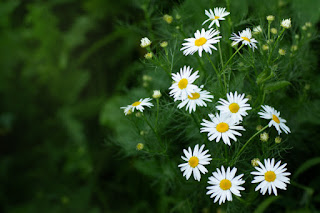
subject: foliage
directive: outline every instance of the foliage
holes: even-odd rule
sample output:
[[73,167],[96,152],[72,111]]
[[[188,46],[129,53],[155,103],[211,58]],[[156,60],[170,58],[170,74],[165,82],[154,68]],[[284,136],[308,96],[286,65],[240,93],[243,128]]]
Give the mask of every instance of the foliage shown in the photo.
[[[0,2],[0,138],[1,143],[0,176],[1,187],[0,200],[0,212],[194,212],[226,211],[231,212],[315,212],[320,201],[319,179],[314,173],[319,167],[320,138],[317,131],[320,125],[319,106],[319,90],[320,78],[317,71],[319,64],[319,2],[315,0],[299,1],[274,0],[265,2],[245,0],[237,1],[161,1],[141,0],[137,1],[69,0],[32,1],[6,0]],[[248,48],[243,47],[226,68],[226,73],[230,75],[229,91],[243,92],[252,96],[250,103],[253,109],[245,121],[246,130],[241,138],[226,151],[223,143],[207,143],[212,156],[229,156],[210,164],[209,173],[202,177],[200,183],[191,179],[186,181],[177,167],[181,162],[182,149],[206,142],[206,135],[199,132],[200,120],[216,110],[217,100],[226,96],[211,65],[205,57],[184,56],[180,50],[183,39],[192,36],[206,18],[204,10],[217,6],[226,7],[231,13],[222,26],[222,49],[224,63],[237,51],[230,46],[229,34],[259,25],[265,30],[258,36],[259,46],[254,53]],[[272,128],[267,130],[270,137],[268,143],[262,143],[256,136],[235,164],[246,177],[246,189],[241,198],[220,206],[206,195],[207,179],[220,164],[227,166],[244,144],[255,132],[257,124],[266,125],[256,114],[263,103],[273,105],[287,121],[292,133],[283,137],[279,145],[273,142],[278,133]],[[196,83],[214,94],[214,101],[205,108],[198,108],[195,114],[191,115],[184,109],[178,109],[176,104],[168,94],[172,79],[168,74],[175,73],[184,65],[190,65],[201,74]],[[250,173],[253,169],[248,161],[254,157],[274,157],[287,163],[291,176],[291,185],[277,197],[263,196],[254,190]],[[293,26],[282,35],[272,54],[261,49],[266,43],[268,24],[265,17],[271,14],[277,18],[272,24],[281,33],[280,20],[291,17]],[[161,90],[158,115],[156,106],[140,114],[124,115],[120,107],[125,106],[143,97],[150,97],[155,89]],[[155,56],[151,61],[142,58],[147,51],[139,46],[139,39],[146,36],[152,40],[151,49]],[[217,66],[220,62],[219,53],[215,52],[210,58]],[[166,13],[174,18],[170,25],[162,19]],[[278,48],[286,49],[287,55],[279,57]],[[165,49],[159,46],[162,41],[167,41],[169,45]],[[145,147],[139,151],[135,147],[140,141]],[[312,26],[304,30],[305,22],[311,22]],[[276,40],[278,35],[271,34],[271,39]],[[296,51],[291,51],[292,45],[298,46]]]

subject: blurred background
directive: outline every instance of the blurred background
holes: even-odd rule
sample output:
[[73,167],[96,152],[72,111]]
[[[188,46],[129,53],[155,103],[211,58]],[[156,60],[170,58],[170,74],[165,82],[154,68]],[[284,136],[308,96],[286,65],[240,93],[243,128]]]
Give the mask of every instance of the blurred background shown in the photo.
[[[160,188],[147,173],[133,163],[136,157],[124,155],[114,141],[118,133],[114,125],[119,121],[115,118],[110,118],[113,113],[123,114],[117,101],[132,88],[137,86],[144,67],[140,60],[146,52],[139,46],[141,37],[147,36],[148,27],[145,20],[144,5],[152,5],[155,21],[184,3],[184,0],[168,1],[143,1],[123,0],[119,1],[91,0],[50,0],[46,1],[34,0],[1,0],[0,5],[0,212],[85,212],[89,213],[110,212],[144,212],[153,207],[157,209],[148,212],[166,212],[163,196],[168,192],[155,192]],[[313,172],[320,169],[319,161],[320,145],[319,89],[320,83],[318,62],[317,72],[310,74],[308,100],[313,104],[308,109],[311,113],[307,116],[301,115],[299,130],[295,135],[296,145],[291,152],[293,166],[310,159],[314,159],[304,170],[306,175],[300,179],[301,187],[308,187],[304,190],[292,191],[292,200],[298,199],[295,193],[305,193],[305,199],[315,208],[320,202],[320,181]],[[298,15],[300,24],[310,20],[319,32],[320,7],[318,0],[308,0],[306,4],[298,0],[284,1],[284,6]],[[319,60],[319,37],[311,44],[313,59]],[[247,12],[257,9],[250,5],[250,1],[243,0],[239,2]],[[279,3],[272,0],[268,5]],[[223,1],[211,1],[220,3],[224,5]],[[262,5],[259,10],[266,9]],[[111,108],[120,110],[115,112]]]

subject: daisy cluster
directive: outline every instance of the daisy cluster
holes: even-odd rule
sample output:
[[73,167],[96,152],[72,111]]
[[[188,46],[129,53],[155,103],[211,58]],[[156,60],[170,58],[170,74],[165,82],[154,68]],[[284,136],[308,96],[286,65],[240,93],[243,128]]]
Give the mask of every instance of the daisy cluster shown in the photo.
[[[242,123],[248,113],[252,108],[248,102],[249,100],[244,94],[237,91],[226,93],[224,98],[220,98],[215,105],[215,109],[212,113],[208,114],[209,119],[202,119],[200,133],[207,133],[208,141],[222,142],[231,148],[233,142],[236,142],[238,137],[242,136],[241,131],[246,131]],[[214,96],[210,91],[204,90],[204,85],[198,85],[194,82],[200,77],[198,70],[194,71],[192,67],[186,65],[180,68],[179,72],[171,73],[171,77],[173,82],[169,89],[169,94],[177,104],[177,108],[181,109],[183,108],[191,114],[201,107],[207,107],[209,102],[213,102]],[[192,55],[197,52],[201,58],[203,51],[210,54],[217,49],[214,45],[220,42],[221,37],[218,28],[221,22],[231,13],[226,11],[226,8],[216,8],[205,10],[205,14],[208,18],[201,25],[209,24],[209,30],[203,28],[195,32],[193,37],[184,39],[181,50],[185,56]],[[264,164],[257,157],[251,161],[256,170],[251,172],[254,177],[251,183],[259,183],[254,190],[259,191],[264,195],[268,191],[269,195],[273,192],[276,196],[278,193],[277,189],[285,190],[290,181],[288,177],[290,173],[286,171],[286,164],[281,164],[281,161],[277,161],[273,158],[264,159]],[[236,167],[226,167],[219,165],[208,179],[207,194],[217,202],[221,204],[232,200],[233,195],[241,197],[241,191],[246,190],[242,185],[246,182],[242,179],[245,174],[237,174],[238,170]],[[192,177],[199,182],[202,174],[208,173],[208,167],[212,159],[209,150],[205,148],[204,144],[196,144],[193,149],[190,147],[183,149],[184,156],[180,156],[184,162],[178,165],[184,177],[188,180]],[[264,128],[259,130],[253,137],[268,127],[274,126],[279,135],[283,132],[287,134],[291,131],[286,124],[286,120],[280,117],[280,112],[268,105],[262,105],[261,109],[258,113],[259,117],[269,121],[268,125]],[[250,28],[247,28],[237,34],[233,33],[230,38],[234,45],[241,43],[239,49],[245,45],[250,47],[254,51],[257,47],[257,40],[253,38],[253,34],[258,34],[263,30],[258,26],[254,28],[252,33]],[[139,111],[143,113],[146,107],[150,108],[154,106],[151,98],[142,98],[122,108],[126,116],[135,111]],[[140,46],[149,50],[152,42],[147,38],[142,38]],[[291,19],[286,19],[281,22],[281,26],[285,29],[291,28]],[[156,90],[152,98],[156,99],[161,97],[160,91]],[[270,24],[275,18],[268,15],[267,19]],[[161,42],[161,47],[165,48],[169,44]],[[166,21],[169,25],[173,20],[166,17]],[[265,135],[262,140],[268,140]],[[252,139],[251,137],[242,148]],[[144,149],[140,145],[138,150]],[[216,29],[211,28],[216,24]],[[157,100],[157,107],[159,103]]]
[[[202,57],[202,52],[203,50],[207,53],[213,54],[211,49],[216,50],[218,49],[213,45],[218,43],[223,36],[219,36],[220,31],[212,28],[214,24],[218,27],[220,27],[219,21],[225,20],[224,16],[225,17],[231,13],[226,11],[225,12],[226,8],[214,8],[214,10],[205,10],[205,13],[208,17],[208,19],[204,21],[202,25],[207,24],[205,23],[210,22],[208,31],[203,28],[202,27],[201,31],[197,30],[194,34],[194,37],[185,39],[185,43],[181,44],[184,46],[181,49],[184,55],[192,55],[196,52],[198,52],[199,56]],[[256,46],[257,41],[252,37],[251,28],[247,28],[241,32],[238,32],[238,34],[233,33],[230,39],[233,41],[233,46],[240,42],[244,45],[248,45],[253,50],[258,47]]]
[[[252,109],[245,95],[236,91],[226,94],[226,99],[220,98],[216,107],[219,112],[208,114],[209,120],[203,119],[201,125],[200,132],[207,132],[208,140],[218,142],[222,140],[226,145],[231,146],[231,141],[237,141],[237,137],[243,136],[239,131],[246,131],[242,124],[244,117],[248,115],[248,111]],[[170,94],[174,99],[174,101],[181,101],[177,108],[185,107],[191,113],[195,111],[197,107],[207,107],[205,101],[212,102],[213,96],[207,91],[202,91],[194,82],[199,77],[198,71],[192,72],[193,69],[188,66],[184,66],[178,73],[172,74],[173,83],[170,88]],[[187,38],[181,49],[184,55],[192,55],[197,52],[202,58],[202,51],[212,54],[212,50],[218,49],[213,45],[219,42],[221,38],[219,30],[211,28],[214,24],[218,27],[220,27],[219,21],[225,20],[225,17],[230,14],[225,8],[214,8],[214,10],[204,11],[209,18],[202,23],[205,24],[210,21],[209,30],[202,29],[195,32],[193,38]],[[209,178],[208,182],[207,193],[216,202],[223,203],[227,200],[232,202],[232,193],[236,196],[241,196],[240,191],[246,190],[242,185],[246,182],[242,179],[243,174],[236,175],[237,168],[224,167],[222,164]],[[255,160],[255,169],[258,170],[250,173],[255,176],[252,183],[260,183],[255,190],[259,190],[263,195],[267,192],[277,194],[277,188],[281,189],[285,189],[290,180],[287,176],[291,174],[285,170],[286,164],[280,165],[282,161],[278,161],[275,165],[275,159],[264,159],[264,165],[259,160]],[[212,159],[208,149],[204,149],[205,145],[196,144],[192,152],[191,146],[183,150],[184,156],[180,157],[186,162],[179,165],[181,171],[187,180],[193,175],[195,180],[200,181],[201,175],[208,172],[207,167]],[[274,126],[280,135],[282,131],[288,134],[291,130],[285,125],[286,121],[280,117],[280,113],[272,107],[265,105],[259,113],[260,117],[269,120],[269,127]],[[257,47],[257,41],[252,36],[251,29],[247,28],[241,32],[233,33],[231,39],[236,46],[240,41],[243,45],[247,45],[254,51]],[[257,27],[254,31],[260,31],[262,27]],[[286,21],[281,24],[288,26]]]

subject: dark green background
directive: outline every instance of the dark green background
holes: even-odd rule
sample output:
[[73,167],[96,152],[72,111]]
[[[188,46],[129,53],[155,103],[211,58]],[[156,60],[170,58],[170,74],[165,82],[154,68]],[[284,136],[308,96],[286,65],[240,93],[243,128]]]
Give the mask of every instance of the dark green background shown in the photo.
[[[140,61],[145,53],[139,46],[140,39],[146,35],[147,29],[143,12],[141,6],[148,1],[61,0],[41,1],[6,0],[0,2],[0,184],[0,212],[93,212],[148,212],[167,211],[160,208],[159,195],[155,191],[162,187],[151,184],[153,179],[140,173],[133,165],[134,156],[128,157],[124,156],[120,148],[109,143],[114,137],[113,125],[104,125],[100,118],[101,114],[106,115],[104,104],[114,96],[120,97],[133,88],[139,85],[136,80],[141,78],[143,67]],[[297,167],[307,160],[319,156],[320,147],[319,122],[319,77],[318,72],[313,72],[309,83],[311,87],[308,99],[315,105],[310,107],[311,120],[304,120],[295,134],[295,147],[290,152],[291,169]],[[301,206],[312,205],[314,210],[320,203],[320,179],[314,174],[320,167],[315,164],[314,168],[307,170],[299,180],[301,184],[314,190],[311,194],[306,190],[292,189],[288,191],[289,201],[302,202]],[[312,21],[319,33],[319,10],[314,5],[319,5],[316,0],[296,1],[286,1],[288,11],[295,13],[299,18],[296,24],[302,24],[307,21]],[[237,1],[234,6],[250,13],[260,13],[264,15],[279,1],[271,1],[265,5],[250,4],[254,1]],[[185,1],[152,1],[155,21],[165,13],[170,13]],[[319,59],[319,36],[311,45],[312,56]],[[301,192],[309,203],[301,199]],[[222,6],[224,1],[218,1]]]

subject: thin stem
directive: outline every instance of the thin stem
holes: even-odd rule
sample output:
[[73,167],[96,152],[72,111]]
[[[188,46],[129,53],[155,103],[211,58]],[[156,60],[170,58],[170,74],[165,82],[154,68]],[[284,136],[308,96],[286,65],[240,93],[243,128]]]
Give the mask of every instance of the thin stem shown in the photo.
[[147,27],[150,34],[152,40],[154,40],[154,35],[152,31],[152,26],[151,22],[150,15],[148,12],[150,11],[148,9],[149,3],[148,1],[148,5],[147,5],[144,7],[143,7],[145,18],[147,23]]
[[267,128],[268,128],[268,125],[266,125],[266,126],[257,132],[251,137],[250,137],[244,145],[236,155],[231,164],[232,165],[235,163],[233,162],[237,160],[237,159],[244,150],[245,148],[249,143],[252,139],[262,132]]
[[220,73],[219,72],[212,61],[209,55],[206,53],[206,55],[210,63],[214,69],[217,75],[220,85],[223,86],[222,84],[221,77]]
[[278,42],[285,30],[285,27],[281,32],[276,41],[274,45],[271,49],[268,59],[268,64],[269,64],[273,51],[276,47]]
[[268,39],[270,42],[270,29],[271,23],[272,22],[268,21]]
[[153,54],[153,59],[150,59],[151,62],[155,65],[160,67],[167,73],[170,78],[171,78],[171,70],[166,69],[160,62],[159,64],[158,58],[154,55]]
[[222,72],[227,65],[228,65],[231,60],[240,50],[244,45],[243,43],[236,51],[229,59],[226,63],[222,68]]
[[[218,42],[219,55],[220,55],[221,66],[223,66],[224,65],[223,60],[221,49],[220,42]],[[216,25],[216,29],[219,31],[218,25],[217,27]],[[221,33],[221,32],[220,31],[220,33]]]
[[142,112],[142,116],[148,125],[152,130],[156,136],[159,142],[160,143],[161,143],[161,139],[157,132],[148,120]]
[[219,76],[220,76],[218,69],[216,67],[210,57],[208,53],[206,53],[206,55],[210,63],[214,69],[218,77]]
[[202,59],[198,56],[200,55],[196,55],[197,60],[200,65],[200,67],[204,74],[207,75],[205,68],[204,68]]
[[155,128],[157,131],[158,124],[158,120],[159,106],[159,98],[156,98],[157,105],[157,109],[156,118]]

